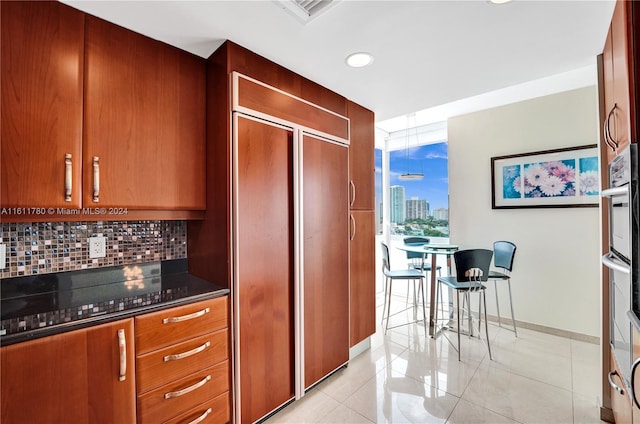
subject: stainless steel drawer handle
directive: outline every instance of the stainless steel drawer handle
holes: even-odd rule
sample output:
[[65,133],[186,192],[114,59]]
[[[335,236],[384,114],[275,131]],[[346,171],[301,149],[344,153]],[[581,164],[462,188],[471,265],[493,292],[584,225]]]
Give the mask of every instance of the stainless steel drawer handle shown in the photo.
[[93,202],[99,202],[100,184],[100,174],[99,161],[99,157],[95,156],[93,158]]
[[119,369],[120,367],[119,376],[119,381],[126,381],[127,363],[126,340],[126,335],[124,329],[118,329],[118,337],[120,358]]
[[205,419],[212,413],[212,408],[208,408],[201,416],[190,422],[187,424],[197,424],[201,422]]
[[72,154],[65,154],[65,202],[71,202],[72,190]]
[[165,362],[178,360],[186,358],[199,353],[210,347],[211,343],[208,341],[200,346],[191,350],[182,353],[164,356],[163,360]]
[[617,391],[620,395],[624,395],[624,390],[613,382],[612,378],[614,375],[618,375],[617,371],[615,370],[614,370],[609,373],[608,374],[608,380],[611,387]]
[[183,389],[173,392],[169,392],[164,395],[164,398],[167,399],[179,397],[184,395],[201,387],[211,380],[211,375],[207,375],[204,379],[193,385]]
[[174,323],[176,323],[193,319],[200,317],[210,312],[210,308],[206,308],[200,311],[190,314],[178,317],[174,317],[166,318],[163,319],[163,324]]

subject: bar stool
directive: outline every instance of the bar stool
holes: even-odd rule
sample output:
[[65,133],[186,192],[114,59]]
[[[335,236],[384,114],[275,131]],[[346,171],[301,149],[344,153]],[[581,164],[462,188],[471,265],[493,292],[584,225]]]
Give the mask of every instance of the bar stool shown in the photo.
[[[407,325],[419,321],[417,315],[418,303],[418,295],[422,292],[422,307],[425,335],[427,331],[427,319],[424,295],[425,292],[423,287],[425,278],[424,274],[420,271],[413,269],[391,270],[390,258],[388,246],[383,242],[381,243],[382,253],[382,261],[383,263],[382,270],[385,277],[385,300],[383,305],[382,322],[384,326],[384,332],[386,335],[388,328],[395,328],[402,325]],[[417,292],[414,286],[414,302],[413,306],[414,314],[414,321],[409,322],[391,327],[389,327],[390,311],[391,295],[392,283],[397,280],[403,280],[408,287],[408,282],[413,281],[414,285],[419,284]],[[392,314],[395,315],[404,311],[404,310]]]
[[[461,316],[466,312],[468,315],[469,326],[468,327],[469,335],[473,334],[472,318],[470,307],[471,304],[470,293],[477,292],[480,296],[478,332],[480,333],[482,324],[483,306],[484,304],[484,317],[485,323],[486,343],[490,359],[492,359],[488,330],[488,325],[486,307],[486,286],[481,283],[486,282],[488,278],[493,251],[486,249],[468,249],[454,252],[454,257],[456,272],[456,276],[438,277],[436,300],[442,302],[442,294],[441,285],[445,285],[456,291],[457,341],[458,360],[461,360],[460,336],[462,331],[461,324]],[[460,306],[460,296],[461,292],[465,296],[467,305],[469,310],[465,311]],[[435,314],[435,322],[438,323],[438,311],[439,307],[436,307]]]
[[507,241],[497,241],[493,243],[494,261],[495,268],[500,268],[500,270],[490,270],[488,279],[494,281],[494,285],[498,320],[498,325],[502,328],[497,287],[497,281],[507,281],[509,294],[509,300],[511,312],[511,318],[515,335],[517,337],[516,321],[514,314],[510,281],[511,273],[513,266],[514,258],[516,250],[516,246],[514,243]]

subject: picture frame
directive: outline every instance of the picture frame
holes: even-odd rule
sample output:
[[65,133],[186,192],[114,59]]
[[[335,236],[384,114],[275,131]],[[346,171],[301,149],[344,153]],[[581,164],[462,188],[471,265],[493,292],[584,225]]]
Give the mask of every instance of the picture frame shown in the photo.
[[596,144],[494,157],[491,158],[492,190],[492,209],[539,208],[598,207],[600,197],[600,170],[597,146]]

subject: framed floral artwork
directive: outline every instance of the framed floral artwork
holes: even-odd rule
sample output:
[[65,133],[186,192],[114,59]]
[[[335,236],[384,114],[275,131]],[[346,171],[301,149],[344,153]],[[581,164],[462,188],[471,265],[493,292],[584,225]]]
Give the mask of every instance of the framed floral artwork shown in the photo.
[[492,181],[492,209],[527,208],[596,207],[599,203],[600,177],[597,145],[590,145],[496,157],[491,157]]

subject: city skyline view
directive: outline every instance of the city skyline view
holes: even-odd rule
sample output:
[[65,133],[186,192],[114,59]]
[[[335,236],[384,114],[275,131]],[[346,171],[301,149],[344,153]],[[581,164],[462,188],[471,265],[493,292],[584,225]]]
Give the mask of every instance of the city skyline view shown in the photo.
[[[447,142],[432,144],[410,148],[408,152],[404,149],[390,152],[390,186],[399,185],[405,187],[405,197],[408,201],[414,197],[428,202],[430,211],[441,208],[448,209],[448,157]],[[376,203],[379,204],[382,200],[382,154],[381,150],[376,149],[375,154],[376,186]],[[404,173],[423,173],[425,177],[421,180],[400,180],[400,175]]]

